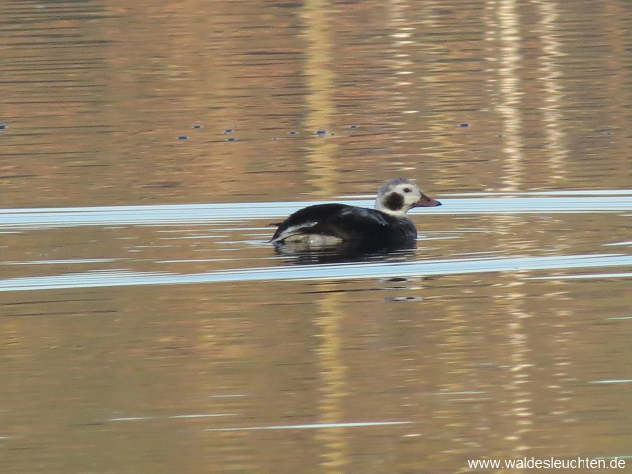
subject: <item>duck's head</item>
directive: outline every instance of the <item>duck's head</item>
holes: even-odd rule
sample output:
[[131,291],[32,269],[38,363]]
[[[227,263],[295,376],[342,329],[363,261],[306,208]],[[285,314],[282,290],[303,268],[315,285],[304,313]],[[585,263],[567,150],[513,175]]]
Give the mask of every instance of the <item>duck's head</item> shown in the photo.
[[396,216],[404,216],[412,207],[428,207],[441,205],[440,202],[425,195],[417,185],[417,184],[410,180],[402,178],[395,178],[388,181],[379,188],[375,205],[377,210]]

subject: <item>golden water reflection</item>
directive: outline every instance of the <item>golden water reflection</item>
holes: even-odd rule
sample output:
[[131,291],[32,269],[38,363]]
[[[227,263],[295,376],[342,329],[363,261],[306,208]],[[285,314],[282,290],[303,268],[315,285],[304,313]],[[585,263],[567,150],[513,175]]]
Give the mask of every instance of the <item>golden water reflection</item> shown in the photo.
[[[630,10],[624,2],[410,1],[366,1],[125,3],[115,0],[103,3],[15,2],[2,6],[1,53],[0,208],[166,203],[283,202],[372,193],[383,180],[400,174],[415,178],[430,193],[629,188],[630,111]],[[0,293],[0,358],[3,362],[0,420],[4,467],[14,473],[121,472],[464,472],[471,457],[630,456],[629,277],[566,279],[567,270],[320,281],[270,281],[9,292]],[[121,225],[7,231],[0,242],[3,278],[127,271],[183,274],[295,264],[265,246],[271,230],[263,220],[243,221],[153,226]],[[628,216],[619,212],[413,216],[422,238],[411,260],[625,253],[629,239]]]

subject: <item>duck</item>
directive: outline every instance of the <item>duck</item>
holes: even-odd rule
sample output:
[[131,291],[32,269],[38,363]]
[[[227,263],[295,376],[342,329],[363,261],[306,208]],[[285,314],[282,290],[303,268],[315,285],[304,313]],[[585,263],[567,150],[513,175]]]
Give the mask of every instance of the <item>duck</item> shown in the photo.
[[416,245],[417,233],[416,227],[406,214],[413,207],[428,207],[441,206],[440,202],[426,195],[413,180],[402,178],[395,178],[386,182],[378,189],[374,209],[338,203],[319,204],[306,207],[295,212],[282,222],[274,224],[278,226],[270,242],[279,250],[305,251],[345,247],[369,251],[410,247]]

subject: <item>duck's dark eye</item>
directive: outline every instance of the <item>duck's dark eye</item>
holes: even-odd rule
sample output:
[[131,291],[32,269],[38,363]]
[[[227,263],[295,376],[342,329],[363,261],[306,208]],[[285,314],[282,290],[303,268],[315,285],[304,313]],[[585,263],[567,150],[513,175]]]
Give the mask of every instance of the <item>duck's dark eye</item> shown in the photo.
[[411,188],[407,188],[409,187],[405,188],[402,190],[406,193],[410,193],[412,191]]

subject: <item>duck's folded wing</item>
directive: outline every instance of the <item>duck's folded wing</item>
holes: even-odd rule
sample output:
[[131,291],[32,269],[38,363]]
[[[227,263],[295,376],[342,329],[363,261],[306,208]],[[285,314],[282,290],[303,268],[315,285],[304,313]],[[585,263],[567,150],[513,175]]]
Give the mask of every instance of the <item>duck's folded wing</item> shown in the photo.
[[270,242],[279,242],[292,236],[301,234],[305,234],[314,233],[313,228],[319,223],[315,221],[304,221],[294,225],[286,225],[286,222],[282,223],[277,229]]
[[383,233],[389,227],[388,216],[381,212],[373,209],[350,206],[347,206],[329,220],[325,225],[330,229],[335,230],[336,234],[346,240],[370,240]]
[[278,242],[294,235],[305,234],[317,232],[313,229],[341,211],[342,208],[347,206],[340,204],[323,204],[317,205],[309,206],[298,211],[289,216],[284,222],[280,223],[270,242]]
[[281,241],[291,236],[301,234],[312,234],[333,235],[345,240],[352,240],[360,238],[365,238],[387,227],[388,223],[384,214],[376,210],[340,204],[325,204],[310,206],[294,213],[284,222],[278,228],[271,241],[276,242]]

